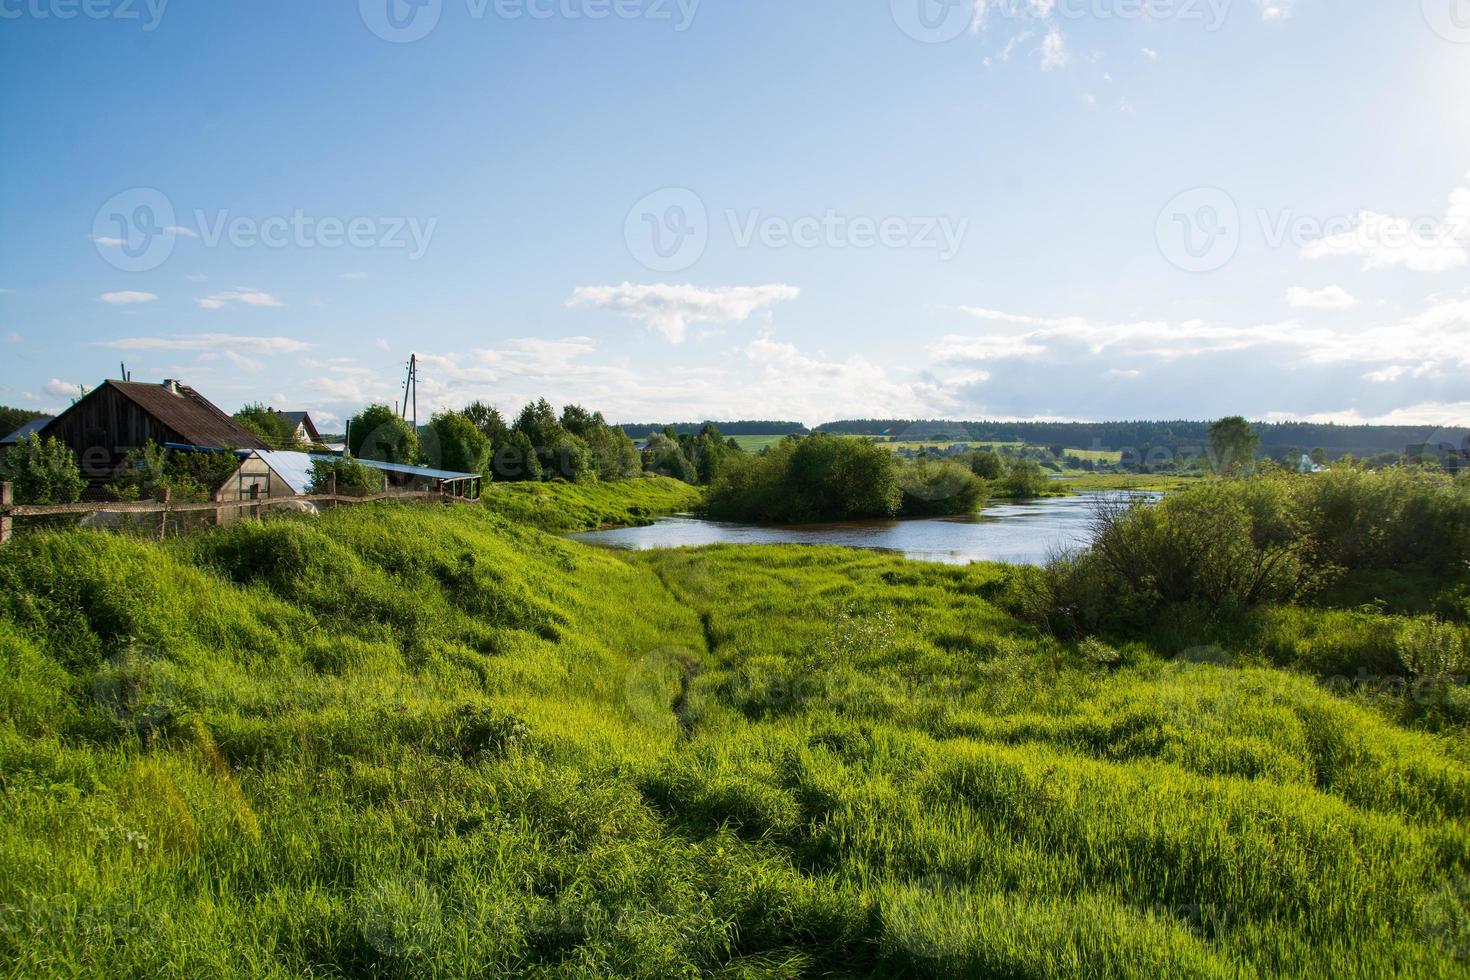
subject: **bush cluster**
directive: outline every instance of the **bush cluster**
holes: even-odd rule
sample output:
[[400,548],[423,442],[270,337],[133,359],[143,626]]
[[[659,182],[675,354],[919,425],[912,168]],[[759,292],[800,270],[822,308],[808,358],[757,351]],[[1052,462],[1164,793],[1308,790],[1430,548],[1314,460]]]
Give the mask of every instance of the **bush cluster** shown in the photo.
[[1463,573],[1470,567],[1470,483],[1428,470],[1400,469],[1379,471],[1343,468],[1307,477],[1281,473],[1251,479],[1214,481],[1178,492],[1155,505],[1140,502],[1102,505],[1096,516],[1091,549],[1056,557],[1045,569],[1027,574],[1015,600],[1030,618],[1063,635],[1084,636],[1106,630],[1146,627],[1165,608],[1193,605],[1217,619],[1269,602],[1285,602],[1307,595],[1343,573],[1406,571],[1434,577]]

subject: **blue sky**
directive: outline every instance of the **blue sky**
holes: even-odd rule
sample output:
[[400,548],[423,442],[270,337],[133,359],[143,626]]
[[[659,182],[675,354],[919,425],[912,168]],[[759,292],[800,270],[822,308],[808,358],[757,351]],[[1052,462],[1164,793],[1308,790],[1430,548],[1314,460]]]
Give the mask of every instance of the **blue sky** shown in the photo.
[[55,409],[126,362],[135,379],[182,378],[230,410],[249,400],[312,410],[330,426],[371,399],[393,400],[409,352],[421,355],[425,409],[487,399],[512,412],[530,397],[582,402],[622,421],[757,417],[1198,418],[1229,414],[1450,425],[1470,422],[1470,3],[1465,0],[951,0],[740,0],[362,0],[358,3],[0,0],[0,402]]

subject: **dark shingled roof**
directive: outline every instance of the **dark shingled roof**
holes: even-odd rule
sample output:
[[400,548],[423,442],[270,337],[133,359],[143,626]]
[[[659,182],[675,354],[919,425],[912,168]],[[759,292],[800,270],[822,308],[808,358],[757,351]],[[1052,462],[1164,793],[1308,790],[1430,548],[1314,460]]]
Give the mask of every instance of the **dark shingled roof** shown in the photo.
[[174,390],[163,384],[109,380],[104,383],[110,385],[162,424],[176,433],[189,445],[212,448],[264,449],[266,445],[252,433],[193,389],[184,384],[174,383]]

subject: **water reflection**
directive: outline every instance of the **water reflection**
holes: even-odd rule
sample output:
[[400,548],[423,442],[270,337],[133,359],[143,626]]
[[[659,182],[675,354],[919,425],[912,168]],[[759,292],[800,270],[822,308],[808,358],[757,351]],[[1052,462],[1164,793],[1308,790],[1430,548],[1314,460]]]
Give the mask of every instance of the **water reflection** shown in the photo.
[[1018,564],[1040,564],[1057,551],[1084,546],[1088,541],[1090,521],[1099,500],[1143,498],[1156,500],[1159,494],[1111,491],[1029,501],[995,503],[976,515],[897,521],[868,521],[796,525],[745,525],[701,520],[686,516],[665,517],[650,526],[573,534],[573,539],[602,546],[635,550],[726,544],[782,544],[833,545],[895,552],[916,560],[961,564],[977,561],[994,561]]

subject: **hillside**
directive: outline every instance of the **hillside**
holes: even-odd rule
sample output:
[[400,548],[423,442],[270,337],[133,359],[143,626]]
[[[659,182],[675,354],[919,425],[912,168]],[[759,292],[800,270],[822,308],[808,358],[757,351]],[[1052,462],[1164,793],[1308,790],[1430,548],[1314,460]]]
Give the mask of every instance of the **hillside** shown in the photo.
[[620,556],[560,539],[481,508],[366,505],[320,517],[240,525],[162,544],[81,532],[24,535],[0,554],[0,973],[35,976],[935,975],[1038,977],[1464,976],[1470,863],[1470,752],[1463,738],[1399,726],[1361,699],[1337,697],[1309,678],[1262,666],[1229,668],[1132,643],[1112,658],[1041,637],[1002,610],[1012,574],[1000,566],[949,568],[840,549],[739,547]]

